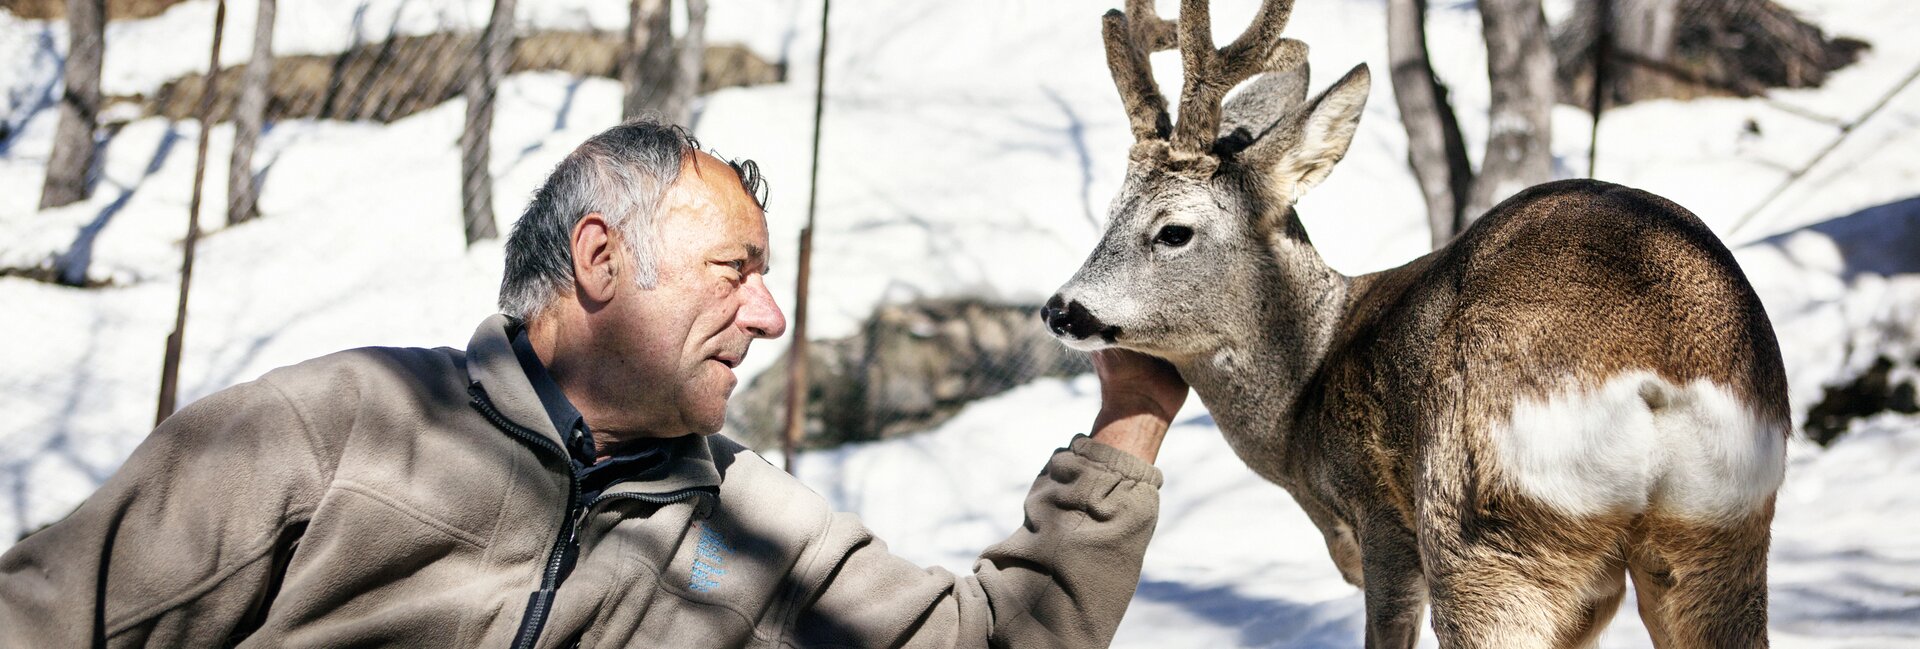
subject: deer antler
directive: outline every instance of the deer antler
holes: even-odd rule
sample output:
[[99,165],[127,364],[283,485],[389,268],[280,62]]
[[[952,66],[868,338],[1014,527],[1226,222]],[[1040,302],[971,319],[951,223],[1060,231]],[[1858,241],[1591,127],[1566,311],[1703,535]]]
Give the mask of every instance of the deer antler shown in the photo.
[[1151,0],[1127,0],[1128,13],[1111,9],[1103,16],[1102,27],[1108,63],[1128,114],[1131,127],[1137,142],[1165,139],[1172,132],[1166,101],[1159,91],[1152,76],[1148,55],[1156,51],[1172,48],[1176,41],[1172,22],[1159,18],[1152,8]]
[[[1178,22],[1163,20],[1153,11],[1151,0],[1128,0],[1126,13],[1110,10],[1103,18],[1103,32],[1109,66],[1123,100],[1136,141],[1169,140],[1174,151],[1192,155],[1208,155],[1221,122],[1222,98],[1235,86],[1261,71],[1288,69],[1305,61],[1306,44],[1279,36],[1291,14],[1292,0],[1265,0],[1253,23],[1227,47],[1216,49],[1213,44],[1207,0],[1182,0]],[[1148,54],[1178,45],[1181,52],[1184,76],[1178,123],[1170,127],[1166,102],[1153,81]]]

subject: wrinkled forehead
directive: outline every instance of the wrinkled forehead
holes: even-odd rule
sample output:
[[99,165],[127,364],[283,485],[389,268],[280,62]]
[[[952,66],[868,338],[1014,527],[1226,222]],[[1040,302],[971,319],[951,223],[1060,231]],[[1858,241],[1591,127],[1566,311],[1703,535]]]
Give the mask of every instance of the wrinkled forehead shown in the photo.
[[696,186],[716,207],[729,213],[761,215],[762,211],[756,200],[747,193],[739,173],[733,166],[706,152],[695,151],[683,160],[681,177],[678,182]]
[[683,160],[680,176],[665,194],[655,224],[656,231],[672,246],[686,249],[697,254],[707,254],[719,249],[751,248],[762,251],[768,247],[768,230],[763,211],[741,185],[737,174],[729,165],[705,153],[696,153]]

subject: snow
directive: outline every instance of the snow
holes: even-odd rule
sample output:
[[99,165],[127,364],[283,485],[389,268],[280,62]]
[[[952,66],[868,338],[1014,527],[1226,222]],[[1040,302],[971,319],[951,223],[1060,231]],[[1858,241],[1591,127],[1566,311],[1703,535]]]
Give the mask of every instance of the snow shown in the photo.
[[[835,6],[814,271],[814,336],[846,335],[877,301],[954,294],[1037,302],[1073,272],[1097,238],[1106,200],[1117,189],[1130,137],[1101,54],[1096,17],[1108,4],[844,0]],[[1770,99],[1646,102],[1607,113],[1600,127],[1598,177],[1652,190],[1694,210],[1729,242],[1772,316],[1789,372],[1796,423],[1829,385],[1888,355],[1911,367],[1920,349],[1920,88],[1905,91],[1751,221],[1743,217],[1819,150],[1920,63],[1920,4],[1899,0],[1794,0],[1788,4],[1833,32],[1868,39],[1874,49],[1822,89],[1780,92]],[[89,276],[114,286],[86,291],[0,277],[0,339],[12,340],[0,377],[0,544],[63,515],[113,471],[151,426],[163,340],[171,326],[198,125],[135,119],[105,143],[101,179],[93,199],[54,210],[34,210],[54,127],[63,24],[0,16],[0,116],[17,134],[0,146],[0,266],[35,265],[91,236]],[[187,401],[317,354],[360,345],[460,345],[491,308],[500,272],[498,244],[462,247],[457,203],[459,100],[388,125],[303,120],[272,125],[255,158],[266,169],[261,221],[224,228],[224,164],[210,165],[181,385]],[[1162,450],[1163,514],[1139,590],[1116,646],[1347,647],[1361,644],[1363,600],[1335,571],[1318,533],[1285,493],[1240,466],[1194,398]],[[1920,416],[1881,415],[1861,422],[1827,450],[1796,438],[1778,505],[1771,570],[1774,643],[1783,647],[1884,647],[1920,640]],[[1088,427],[1098,402],[1092,377],[1040,381],[975,405],[928,435],[803,455],[800,476],[843,509],[857,513],[909,559],[959,570],[1020,522],[1020,500],[1049,451]],[[1288,34],[1309,41],[1320,86],[1361,61],[1374,68],[1375,91],[1348,159],[1299,206],[1315,242],[1334,266],[1352,274],[1394,266],[1426,251],[1427,236],[1386,74],[1383,5],[1377,0],[1303,0]],[[791,296],[795,237],[805,217],[818,3],[716,0],[710,15],[711,42],[739,41],[793,69],[788,84],[721,91],[703,101],[696,132],[724,154],[756,158],[773,183],[774,294]],[[614,81],[529,72],[506,80],[494,131],[495,202],[503,230],[553,164],[580,141],[617,121],[620,92]],[[279,52],[328,54],[384,35],[478,26],[491,3],[480,0],[280,1]],[[190,0],[153,19],[115,23],[108,33],[107,92],[136,94],[205,65],[212,0]],[[1436,66],[1451,87],[1469,143],[1485,139],[1484,53],[1471,3],[1435,3],[1429,29]],[[620,29],[625,0],[522,3],[521,22],[538,27]],[[1585,175],[1589,121],[1578,109],[1558,107],[1553,148],[1563,175]],[[230,2],[224,64],[244,62],[254,5]],[[1604,647],[1649,647],[1630,600],[1601,641]],[[1215,15],[1216,38],[1225,43],[1253,13],[1252,2],[1222,2]],[[1152,60],[1164,88],[1178,87],[1178,57],[1164,52]],[[763,371],[786,343],[760,343],[741,373]],[[231,129],[211,131],[209,160],[225,161]]]

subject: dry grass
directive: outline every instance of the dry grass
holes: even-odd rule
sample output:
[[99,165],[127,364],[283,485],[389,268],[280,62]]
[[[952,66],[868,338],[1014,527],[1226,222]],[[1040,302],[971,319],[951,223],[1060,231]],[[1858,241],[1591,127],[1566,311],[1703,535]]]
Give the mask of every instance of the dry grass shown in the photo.
[[87,278],[80,284],[70,284],[61,278],[59,270],[54,267],[52,260],[38,265],[33,266],[5,267],[0,267],[0,278],[9,277],[19,277],[30,280],[51,284],[90,289],[112,287],[116,285],[111,279],[101,279]]
[[[58,19],[65,18],[66,0],[0,0],[0,8],[22,19],[37,20]],[[107,0],[107,16],[108,20],[146,18],[156,16],[184,0]]]
[[[1655,98],[1689,99],[1714,96],[1755,97],[1773,88],[1815,88],[1824,84],[1830,73],[1855,62],[1870,45],[1857,39],[1829,36],[1824,30],[1769,0],[1676,0],[1676,23],[1672,53],[1663,61],[1644,60],[1628,52],[1612,51],[1607,67],[1608,87],[1604,94],[1608,106]],[[1593,77],[1593,53],[1597,32],[1597,5],[1583,2],[1553,38],[1559,101],[1579,106],[1589,106]]]
[[[420,36],[403,36],[361,46],[337,55],[276,57],[269,85],[268,120],[311,118],[391,122],[433,107],[460,95],[466,66],[477,59],[472,55],[475,39],[471,34],[438,33]],[[525,36],[515,42],[510,71],[559,71],[575,75],[613,78],[623,45],[620,35],[548,30]],[[720,44],[707,48],[700,92],[724,88],[774,83],[784,79],[784,71],[741,46]],[[142,114],[181,119],[196,113],[202,94],[203,77],[194,74],[168,82],[152,97],[115,97],[111,101],[139,103]],[[226,68],[216,77],[215,121],[227,120],[236,95],[242,68]]]

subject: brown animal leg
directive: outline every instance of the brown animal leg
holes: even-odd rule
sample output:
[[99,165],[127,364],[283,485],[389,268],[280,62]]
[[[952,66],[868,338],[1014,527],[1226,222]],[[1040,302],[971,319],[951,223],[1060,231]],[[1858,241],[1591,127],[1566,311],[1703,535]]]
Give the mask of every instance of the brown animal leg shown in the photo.
[[1769,526],[1773,514],[1771,501],[1759,512],[1730,524],[1711,524],[1649,514],[1628,557],[1642,617],[1657,648],[1667,649],[1767,647],[1766,555],[1770,539]]
[[1426,607],[1426,593],[1417,541],[1390,510],[1371,516],[1361,526],[1362,564],[1367,621],[1365,640],[1367,649],[1411,649],[1416,646],[1422,615]]
[[1431,595],[1435,631],[1443,648],[1578,647],[1590,645],[1611,618],[1624,594],[1626,562],[1621,555],[1630,538],[1629,516],[1571,518],[1511,496],[1492,496],[1471,510],[1453,510],[1466,522],[1451,522],[1434,516],[1422,528],[1421,548]]
[[1562,639],[1559,646],[1582,649],[1597,646],[1597,640],[1617,611],[1626,591],[1626,569],[1624,561],[1619,561],[1611,571],[1611,578],[1595,584],[1595,598],[1580,612],[1576,623]]
[[1449,649],[1509,647],[1516,648],[1552,648],[1562,626],[1556,618],[1559,606],[1554,593],[1537,582],[1518,566],[1484,561],[1478,564],[1454,566],[1443,575],[1429,574],[1435,631],[1441,646]]
[[1569,574],[1547,576],[1491,562],[1480,566],[1471,566],[1450,576],[1448,585],[1433,589],[1435,628],[1442,647],[1507,647],[1575,648],[1592,646],[1624,598],[1625,574],[1618,567],[1580,580],[1565,579]]

